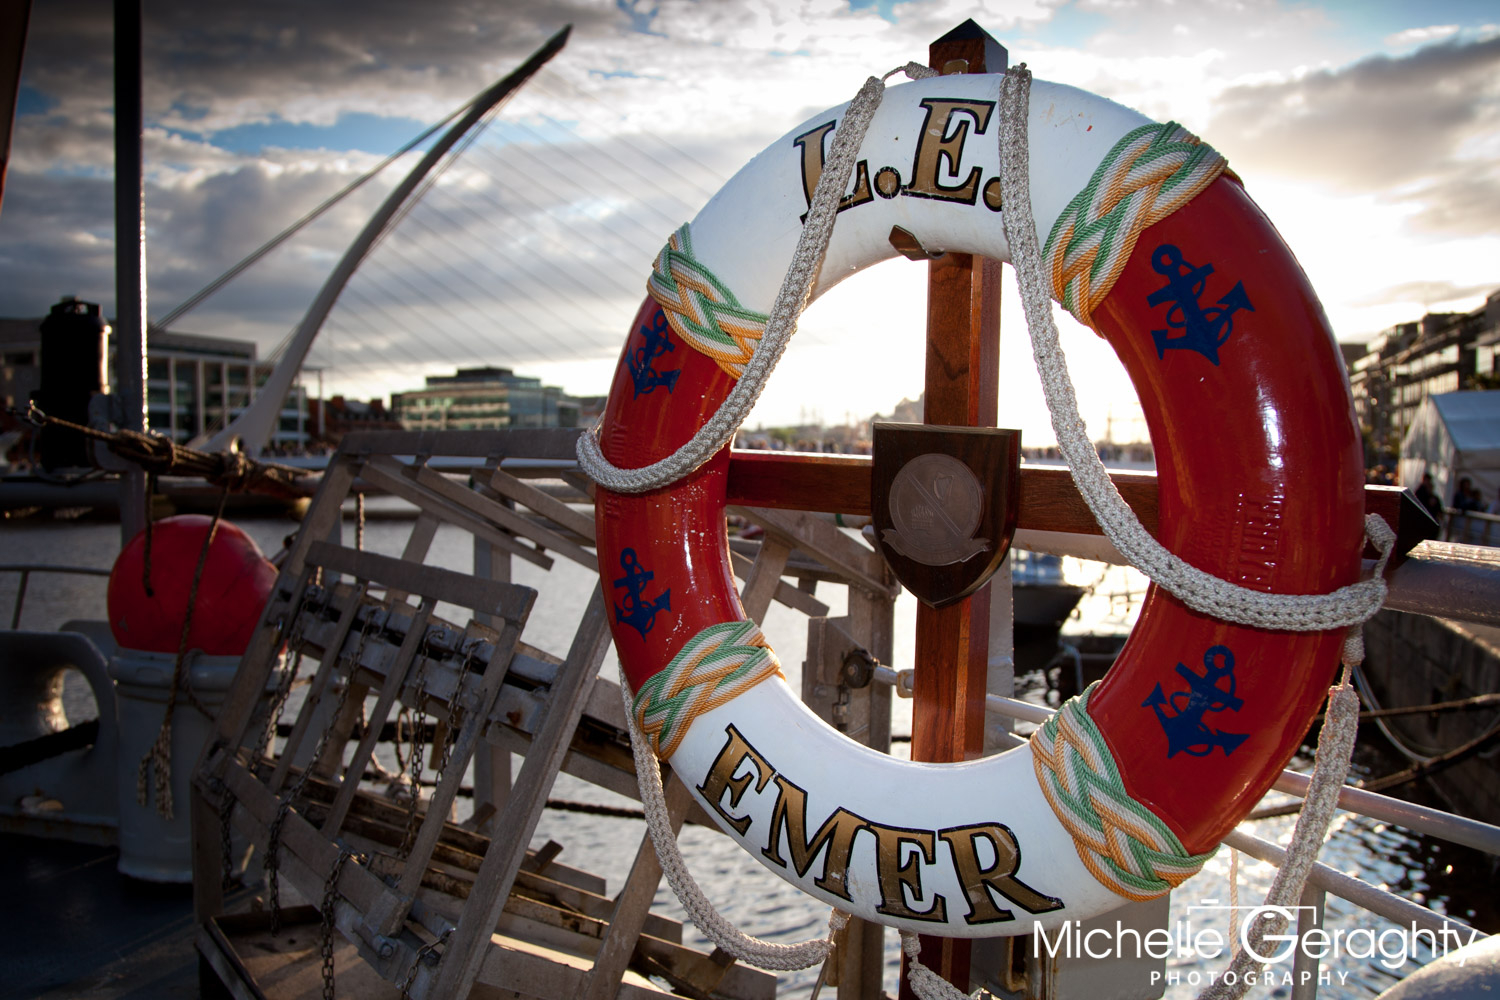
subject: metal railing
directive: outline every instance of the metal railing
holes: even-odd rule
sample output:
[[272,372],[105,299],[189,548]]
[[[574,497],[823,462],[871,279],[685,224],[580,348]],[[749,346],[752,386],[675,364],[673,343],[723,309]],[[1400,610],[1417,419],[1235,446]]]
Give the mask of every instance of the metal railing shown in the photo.
[[[1321,923],[1328,892],[1403,927],[1431,932],[1437,941],[1464,932],[1457,940],[1479,939],[1489,936],[1470,926],[1345,872],[1315,861],[1297,908],[1299,937]],[[1340,809],[1395,824],[1407,829],[1500,856],[1500,827],[1354,787],[1343,787],[1337,800]],[[1227,834],[1223,843],[1280,869],[1287,855],[1283,848],[1239,828]],[[1057,710],[1011,698],[989,694],[986,709],[1022,721],[1042,724]],[[1319,958],[1297,949],[1292,1000],[1309,1000],[1317,996]],[[1309,775],[1286,770],[1272,788],[1302,797],[1310,785]],[[897,692],[910,690],[901,672],[894,672]],[[887,680],[877,673],[876,680]]]
[[51,573],[108,577],[111,571],[107,569],[47,564],[0,564],[0,573],[7,572],[20,573],[20,579],[17,592],[14,599],[10,626],[12,630],[18,629],[31,574],[36,573]]
[[[1388,577],[1387,609],[1429,615],[1462,622],[1500,624],[1500,548],[1452,541],[1431,541],[1420,543]],[[1439,940],[1462,931],[1462,942],[1489,936],[1462,922],[1322,863],[1314,863],[1297,909],[1298,937],[1322,923],[1326,896],[1331,893],[1402,927],[1430,932]],[[1350,786],[1339,791],[1338,808],[1500,857],[1500,826]],[[1095,536],[1050,532],[1018,532],[1014,543],[1017,547],[1124,564],[1108,540]],[[1285,850],[1240,828],[1226,836],[1224,843],[1278,869],[1285,861]],[[1045,706],[992,694],[987,697],[987,710],[1017,720],[1040,724],[1056,712]],[[1320,960],[1297,949],[1291,1000],[1312,1000],[1317,996]],[[900,695],[910,698],[912,671],[878,667],[874,681],[892,685]],[[1272,785],[1275,790],[1302,797],[1310,784],[1308,775],[1288,770]],[[1477,521],[1500,524],[1500,516],[1469,513]],[[1449,517],[1444,528],[1448,535],[1454,519]],[[1500,527],[1493,534],[1500,542]]]
[[1500,545],[1500,515],[1481,511],[1465,510],[1450,507],[1444,509],[1442,537],[1445,541],[1484,546]]

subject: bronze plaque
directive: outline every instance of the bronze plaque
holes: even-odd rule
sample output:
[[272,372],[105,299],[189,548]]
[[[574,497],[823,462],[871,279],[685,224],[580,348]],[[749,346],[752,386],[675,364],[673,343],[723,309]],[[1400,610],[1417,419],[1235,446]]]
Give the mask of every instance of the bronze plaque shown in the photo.
[[924,603],[937,608],[949,605],[973,593],[987,582],[1007,553],[1018,517],[1020,432],[1016,430],[879,423],[874,426],[871,502],[877,546],[902,583]]

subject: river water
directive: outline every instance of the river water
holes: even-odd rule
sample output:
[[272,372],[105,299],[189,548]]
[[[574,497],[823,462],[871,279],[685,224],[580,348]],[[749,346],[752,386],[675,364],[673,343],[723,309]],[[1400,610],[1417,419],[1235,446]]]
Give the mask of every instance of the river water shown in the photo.
[[[1486,856],[1362,817],[1340,813],[1320,860],[1494,933],[1500,927],[1493,891],[1495,867]],[[711,899],[745,931],[782,943],[825,933],[827,910],[767,871],[729,839],[690,825],[680,837],[683,853]],[[1424,942],[1404,954],[1405,937],[1388,922],[1331,896],[1324,926],[1345,936],[1341,948],[1322,965],[1331,979],[1318,992],[1324,998],[1371,998],[1432,957]],[[535,832],[536,846],[554,839],[565,846],[559,861],[606,878],[612,893],[622,884],[645,829],[642,821],[547,810]],[[108,568],[119,546],[119,525],[92,521],[64,522],[32,519],[0,525],[0,562],[62,564]],[[590,571],[559,557],[550,575],[518,560],[514,582],[537,588],[539,597],[523,638],[529,643],[562,655],[596,579]],[[1127,629],[1138,609],[1145,583],[1134,571],[1066,560],[1070,580],[1091,587],[1068,631]],[[72,618],[104,619],[104,579],[46,575],[30,580],[20,627],[52,630]],[[1234,936],[1227,914],[1231,852],[1225,849],[1173,894],[1168,928]],[[1198,996],[1211,974],[1227,965],[1228,955],[1209,959],[1205,949],[1167,958],[1165,996],[1177,1000]],[[776,606],[765,625],[795,691],[806,647],[802,616]],[[369,519],[364,544],[372,551],[399,556],[413,524],[408,518]],[[1243,913],[1264,898],[1275,869],[1243,855],[1238,860],[1238,897]],[[467,572],[473,564],[468,535],[443,527],[434,542],[428,562]],[[636,803],[563,774],[551,797],[633,808]],[[271,555],[298,525],[287,519],[255,518],[236,521]],[[898,669],[914,642],[915,602],[907,595],[898,602],[895,638]],[[1382,774],[1399,768],[1373,742],[1357,751],[1356,773]],[[1292,817],[1259,820],[1250,825],[1257,836],[1282,844],[1291,836]],[[781,996],[808,997],[817,969],[781,975]],[[1289,996],[1288,960],[1272,965],[1277,981],[1253,987],[1249,996]],[[886,935],[886,991],[895,995],[899,960],[895,934]],[[0,608],[8,613],[16,596],[17,576],[0,573]],[[683,920],[683,912],[664,883],[656,896],[659,911]],[[892,732],[910,734],[909,702],[897,701]],[[824,584],[817,595],[841,615],[843,589]],[[1041,678],[1022,677],[1023,696],[1039,700],[1046,696]],[[458,609],[440,606],[437,614],[454,621]],[[616,668],[611,654],[603,669],[612,677]],[[698,937],[689,924],[684,937]]]

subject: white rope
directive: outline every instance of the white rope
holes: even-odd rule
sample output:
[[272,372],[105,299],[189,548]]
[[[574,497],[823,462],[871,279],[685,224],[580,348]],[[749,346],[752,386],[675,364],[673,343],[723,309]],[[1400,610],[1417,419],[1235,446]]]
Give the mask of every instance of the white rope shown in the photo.
[[[1004,229],[1009,243],[1032,340],[1033,352],[1058,442],[1077,487],[1106,535],[1130,563],[1192,608],[1216,618],[1261,628],[1315,632],[1361,624],[1384,604],[1386,586],[1381,575],[1321,595],[1265,594],[1219,579],[1172,554],[1146,530],[1118,492],[1086,433],[1053,320],[1051,293],[1045,276],[1030,201],[1028,159],[1029,72],[1023,63],[1007,72],[1002,83],[1001,169]],[[1382,520],[1377,531],[1390,531]]]
[[[1240,889],[1239,882],[1239,865],[1240,853],[1238,849],[1231,847],[1228,870],[1229,896],[1229,906],[1231,914],[1237,913],[1239,908]],[[1237,957],[1240,946],[1239,938],[1236,934],[1231,949],[1231,960]]]
[[[1022,64],[1007,73],[1002,84],[1001,160],[1005,226],[1055,433],[1075,481],[1105,533],[1130,562],[1191,607],[1222,619],[1259,627],[1311,631],[1348,627],[1342,681],[1332,689],[1309,788],[1286,858],[1267,896],[1266,906],[1290,906],[1297,900],[1323,841],[1348,770],[1358,719],[1358,700],[1349,683],[1352,667],[1363,659],[1361,624],[1384,603],[1383,570],[1393,548],[1394,532],[1376,515],[1366,517],[1366,533],[1382,554],[1372,579],[1321,595],[1269,595],[1239,587],[1185,563],[1150,537],[1116,489],[1086,435],[1058,341],[1030,204],[1027,151],[1030,74]],[[641,492],[677,480],[703,463],[729,440],[754,402],[792,333],[831,233],[838,200],[852,171],[854,156],[883,90],[883,81],[872,77],[849,107],[815,194],[807,222],[764,335],[742,377],[713,418],[679,452],[643,469],[618,470],[602,458],[594,433],[580,438],[579,463],[599,485],[621,492]],[[747,937],[718,913],[686,869],[668,818],[659,765],[635,725],[628,682],[621,671],[621,691],[648,828],[666,879],[696,925],[719,947],[752,965],[775,970],[803,969],[826,959],[849,915],[832,910],[829,937],[788,946]],[[922,1000],[968,1000],[967,996],[920,963],[917,935],[902,931],[910,984]],[[1231,986],[1227,975],[1201,995],[1200,1000],[1237,1000],[1250,985],[1245,973],[1258,964],[1250,948],[1239,952],[1229,968],[1237,973]],[[1285,929],[1285,919],[1279,916],[1250,932],[1255,945]],[[912,63],[904,70],[914,78],[934,74]]]
[[971,995],[965,993],[919,961],[921,949],[919,937],[914,931],[902,930],[900,934],[903,952],[907,960],[907,980],[914,994],[922,1000],[975,1000],[991,995],[981,988]]
[[1248,947],[1239,950],[1227,969],[1197,1000],[1238,1000],[1259,977],[1255,974],[1266,964],[1254,956],[1264,953],[1262,945],[1270,936],[1282,934],[1287,925],[1286,908],[1298,905],[1308,876],[1324,841],[1347,774],[1358,728],[1359,700],[1350,683],[1354,665],[1346,663],[1339,684],[1330,689],[1328,709],[1319,737],[1309,789],[1287,849],[1285,860],[1275,877],[1260,913],[1275,913],[1270,919],[1261,921],[1247,934]]
[[580,436],[576,450],[581,469],[597,484],[618,493],[641,493],[673,483],[697,469],[728,444],[753,407],[793,333],[827,249],[838,213],[837,209],[853,171],[863,139],[884,92],[886,78],[903,72],[913,80],[938,75],[936,71],[913,62],[879,77],[869,77],[849,106],[833,137],[829,154],[815,191],[790,266],[771,309],[765,330],[741,376],[713,416],[676,452],[652,464],[633,469],[617,468],[603,456],[597,438],[598,428]]
[[[1078,486],[1104,531],[1129,561],[1190,606],[1214,616],[1254,626],[1312,631],[1348,627],[1343,653],[1344,671],[1339,684],[1330,690],[1328,711],[1320,734],[1310,786],[1283,863],[1265,899],[1268,907],[1295,906],[1327,832],[1347,772],[1358,726],[1359,702],[1349,680],[1364,656],[1362,625],[1385,601],[1384,569],[1394,547],[1395,533],[1376,514],[1365,517],[1365,534],[1381,552],[1372,579],[1321,595],[1266,595],[1230,584],[1181,561],[1153,539],[1119,495],[1085,433],[1052,318],[1051,297],[1045,284],[1029,196],[1027,137],[1030,75],[1023,64],[1008,72],[1002,84],[1001,161],[1005,227],[1020,284],[1035,355],[1058,440]],[[1254,956],[1267,936],[1282,933],[1287,919],[1280,915],[1250,931],[1253,947],[1238,951],[1226,973],[1200,995],[1200,1000],[1238,1000],[1256,977],[1246,975],[1262,965]]]
[[824,961],[833,949],[837,935],[848,923],[851,915],[836,908],[830,912],[828,937],[791,944],[777,944],[746,935],[718,912],[691,875],[681,854],[670,822],[663,789],[659,761],[651,751],[635,722],[629,683],[621,668],[620,687],[634,756],[641,799],[649,833],[666,879],[695,925],[717,946],[738,959],[766,970],[791,971],[806,968]]

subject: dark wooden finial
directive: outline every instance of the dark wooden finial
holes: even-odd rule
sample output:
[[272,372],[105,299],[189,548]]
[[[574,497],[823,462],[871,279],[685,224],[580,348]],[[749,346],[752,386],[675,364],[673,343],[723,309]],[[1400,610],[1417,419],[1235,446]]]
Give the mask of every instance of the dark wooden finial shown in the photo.
[[929,51],[929,65],[941,70],[953,60],[965,60],[968,64],[967,73],[1003,73],[1008,67],[1008,50],[972,19],[968,19],[930,44]]

